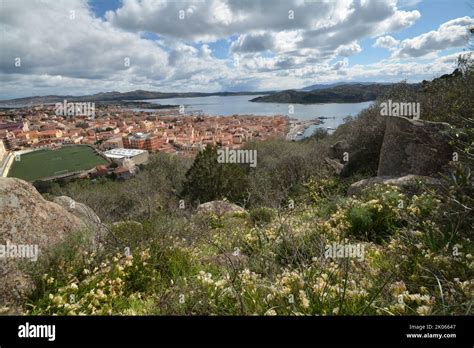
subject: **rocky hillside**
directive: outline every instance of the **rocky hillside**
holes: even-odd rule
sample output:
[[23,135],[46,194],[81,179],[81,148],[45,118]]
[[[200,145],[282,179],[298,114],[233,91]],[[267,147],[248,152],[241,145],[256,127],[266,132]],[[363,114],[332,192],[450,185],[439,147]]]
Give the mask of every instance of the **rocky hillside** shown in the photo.
[[[0,178],[0,245],[5,246],[37,246],[37,255],[32,258],[17,257],[13,255],[0,258],[0,275],[2,279],[0,283],[0,310],[9,313],[15,313],[18,309],[18,305],[24,301],[24,296],[32,291],[33,283],[28,275],[22,270],[22,266],[31,266],[41,255],[45,254],[56,245],[62,242],[75,233],[86,230],[93,231],[98,231],[99,218],[91,211],[67,197],[58,198],[56,203],[45,200],[32,185],[22,180],[14,178]],[[91,245],[95,242],[91,239]]]
[[[382,175],[356,182],[349,187],[338,175],[316,176],[304,182],[304,189],[289,206],[277,209],[261,206],[246,210],[229,202],[215,200],[184,211],[155,211],[151,217],[140,220],[109,224],[106,235],[98,231],[100,220],[90,208],[66,196],[55,197],[52,202],[44,200],[30,184],[16,179],[0,179],[0,211],[2,218],[0,225],[0,242],[38,244],[44,257],[63,246],[68,237],[81,234],[83,230],[93,230],[92,238],[67,245],[67,252],[58,257],[44,258],[32,270],[31,261],[0,260],[2,276],[7,280],[0,287],[2,312],[50,315],[301,315],[419,315],[470,314],[474,284],[472,277],[472,248],[465,218],[456,226],[446,223],[446,217],[460,211],[452,202],[465,200],[456,196],[449,200],[429,188],[444,185],[439,178],[432,178],[436,169],[448,164],[450,146],[440,131],[444,125],[392,117],[382,124],[380,149],[377,153],[378,172]],[[351,138],[334,144],[325,162],[335,169],[350,165],[344,159],[344,152],[351,152]],[[417,152],[425,147],[431,154],[425,158]],[[99,235],[102,243],[100,248],[94,247]]]

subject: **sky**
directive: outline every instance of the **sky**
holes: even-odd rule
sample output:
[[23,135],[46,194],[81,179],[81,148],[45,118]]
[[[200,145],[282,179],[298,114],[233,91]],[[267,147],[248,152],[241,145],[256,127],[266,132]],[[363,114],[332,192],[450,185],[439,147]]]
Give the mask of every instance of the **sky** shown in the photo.
[[473,44],[469,28],[474,27],[474,0],[188,0],[0,0],[0,99],[44,95],[81,95],[101,92],[143,90],[171,92],[264,91],[302,88],[309,85],[339,82],[417,82],[451,72],[459,55],[469,53]]

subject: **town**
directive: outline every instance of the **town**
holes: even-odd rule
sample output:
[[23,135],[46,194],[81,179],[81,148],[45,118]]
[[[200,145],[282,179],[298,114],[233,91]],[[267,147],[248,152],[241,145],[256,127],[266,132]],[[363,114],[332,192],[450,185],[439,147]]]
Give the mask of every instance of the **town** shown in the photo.
[[[75,175],[109,173],[111,168],[119,176],[124,178],[133,175],[139,164],[146,163],[149,153],[161,152],[178,154],[184,156],[193,157],[207,145],[237,149],[250,140],[262,140],[274,137],[285,137],[289,131],[290,119],[286,116],[257,116],[253,115],[211,116],[181,113],[183,108],[175,108],[151,110],[131,109],[118,104],[96,104],[92,114],[84,114],[58,113],[57,106],[50,104],[0,110],[0,170],[3,176],[9,176],[10,169],[21,157],[39,150],[51,150],[74,145],[87,145],[107,162],[97,163],[96,168],[80,168],[74,172],[67,168],[60,168],[48,174],[48,179]],[[117,164],[109,169],[107,164]]]

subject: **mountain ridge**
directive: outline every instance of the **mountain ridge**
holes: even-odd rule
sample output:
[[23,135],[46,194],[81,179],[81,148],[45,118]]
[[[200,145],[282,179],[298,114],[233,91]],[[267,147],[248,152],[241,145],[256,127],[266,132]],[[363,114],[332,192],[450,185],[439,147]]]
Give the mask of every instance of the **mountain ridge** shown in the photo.
[[365,85],[377,84],[382,85],[388,85],[393,84],[389,82],[383,83],[385,82],[359,82],[355,81],[353,82],[338,82],[326,84],[315,84],[304,87],[299,90],[304,91],[311,91],[316,90],[327,89],[343,85],[358,85],[356,84]]
[[[287,90],[259,97],[249,100],[253,102],[284,103],[305,104],[330,103],[354,103],[372,101],[385,94],[395,84],[382,84],[376,83],[367,85],[360,83],[355,84],[346,84],[324,89],[318,89],[310,91],[294,90]],[[407,84],[411,88],[415,91],[421,88],[421,84]]]
[[95,94],[79,96],[65,95],[57,95],[37,96],[17,98],[5,100],[0,100],[0,105],[33,105],[38,104],[62,102],[66,99],[70,102],[93,102],[116,101],[144,100],[155,99],[162,99],[186,97],[226,96],[249,95],[270,94],[276,91],[250,92],[215,92],[211,93],[195,92],[185,92],[181,93],[175,92],[159,92],[140,90],[134,90],[136,91],[124,92],[119,92],[115,91],[107,92],[100,92]]

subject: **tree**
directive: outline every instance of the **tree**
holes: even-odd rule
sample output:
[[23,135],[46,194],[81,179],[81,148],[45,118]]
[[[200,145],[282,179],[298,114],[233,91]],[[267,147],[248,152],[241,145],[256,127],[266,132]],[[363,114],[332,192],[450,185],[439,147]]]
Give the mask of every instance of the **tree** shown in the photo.
[[193,164],[187,173],[183,188],[182,194],[193,202],[206,202],[218,199],[225,199],[245,206],[248,183],[246,172],[240,164],[218,163],[217,147],[208,146],[204,150],[198,153]]

